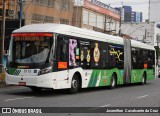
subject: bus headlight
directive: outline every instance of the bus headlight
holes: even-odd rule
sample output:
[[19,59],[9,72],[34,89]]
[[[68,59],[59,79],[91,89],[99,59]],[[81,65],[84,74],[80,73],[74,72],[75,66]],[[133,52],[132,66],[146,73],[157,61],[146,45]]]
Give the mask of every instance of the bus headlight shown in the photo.
[[46,67],[48,68],[42,69],[38,72],[38,75],[40,75],[48,73],[52,71],[52,67]]

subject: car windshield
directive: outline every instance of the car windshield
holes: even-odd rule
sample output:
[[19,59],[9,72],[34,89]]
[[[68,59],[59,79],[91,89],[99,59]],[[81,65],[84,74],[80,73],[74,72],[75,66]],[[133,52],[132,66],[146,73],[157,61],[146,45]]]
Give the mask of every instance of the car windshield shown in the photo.
[[24,64],[33,63],[45,63],[47,60],[49,56],[49,52],[51,47],[51,39],[52,41],[51,37],[38,37],[32,36],[34,37],[30,36],[32,37],[14,37],[13,40],[13,48],[12,46],[13,52],[13,62],[18,63],[26,63]]

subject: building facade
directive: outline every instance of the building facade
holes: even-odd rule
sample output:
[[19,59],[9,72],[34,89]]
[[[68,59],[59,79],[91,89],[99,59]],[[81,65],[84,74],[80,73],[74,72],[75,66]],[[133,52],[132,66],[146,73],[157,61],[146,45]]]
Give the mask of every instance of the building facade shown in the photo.
[[26,5],[23,8],[27,10],[24,10],[26,22],[26,24],[37,23],[58,23],[71,25],[72,23],[73,6],[73,0],[28,0]]
[[99,31],[100,32],[104,32],[110,34],[114,34],[118,33],[119,28],[120,24],[120,12],[114,8],[111,7],[97,0],[84,0],[79,2],[77,1],[75,2],[76,4],[74,8],[73,19],[73,26],[75,26],[91,30]]
[[[6,19],[12,19],[16,17],[14,17],[15,15],[14,14],[16,10],[15,3],[16,5],[16,0],[11,0],[13,1],[9,0],[6,0]],[[3,0],[1,0],[0,3],[0,21],[3,13]]]
[[138,22],[136,23],[142,22],[142,18],[143,20],[142,16],[142,12],[134,12],[134,10],[131,14],[131,22]]
[[120,13],[121,17],[119,18],[121,18],[121,22],[124,22],[124,8],[120,7],[116,7],[115,9],[117,9]]
[[[71,26],[72,22],[73,7],[74,1],[72,0],[22,0],[22,14],[23,12],[22,18],[25,19],[25,25],[35,23],[57,23],[70,24]],[[20,13],[20,0],[6,0],[6,18],[15,19],[19,19]],[[2,9],[3,5],[0,5],[0,12],[2,15]],[[1,14],[0,16],[2,16]]]
[[[58,23],[71,25],[92,30],[109,33],[118,33],[120,22],[120,12],[117,10],[97,0],[22,0],[22,4],[20,4],[20,0],[6,0],[6,9],[7,11],[6,18],[13,19],[20,19],[20,17],[25,20],[25,25],[29,24],[40,23]],[[4,5],[1,5],[0,10],[1,13],[2,11],[2,6]],[[22,5],[22,7],[19,6]],[[22,10],[19,9],[22,8]],[[22,14],[22,15],[19,14],[23,13]]]
[[124,9],[124,22],[138,22],[136,23],[142,22],[143,18],[143,16],[142,12],[137,12],[133,11],[131,6],[125,6],[121,7]]

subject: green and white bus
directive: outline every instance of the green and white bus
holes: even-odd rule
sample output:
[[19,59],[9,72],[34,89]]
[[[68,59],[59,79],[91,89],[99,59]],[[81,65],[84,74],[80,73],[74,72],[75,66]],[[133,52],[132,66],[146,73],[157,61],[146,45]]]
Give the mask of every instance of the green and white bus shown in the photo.
[[6,83],[8,84],[24,86],[29,87],[34,91],[39,91],[43,88],[64,89],[68,89],[72,93],[77,93],[80,88],[107,86],[114,89],[118,85],[134,83],[139,83],[146,84],[146,81],[151,80],[155,78],[155,50],[153,46],[150,46],[140,42],[119,37],[105,34],[98,32],[83,29],[67,25],[59,24],[31,24],[33,25],[28,25],[16,30],[12,33],[9,50],[9,52],[6,69]]

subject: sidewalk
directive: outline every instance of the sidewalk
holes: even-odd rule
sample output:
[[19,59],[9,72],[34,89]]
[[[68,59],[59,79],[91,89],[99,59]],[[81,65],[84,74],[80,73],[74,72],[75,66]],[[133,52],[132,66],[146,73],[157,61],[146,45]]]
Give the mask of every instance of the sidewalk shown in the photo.
[[2,73],[0,73],[0,87],[5,87],[6,86],[5,79],[5,65],[4,64],[0,64],[0,68],[2,68]]
[[5,79],[5,73],[0,73],[0,87],[5,87],[6,86]]

